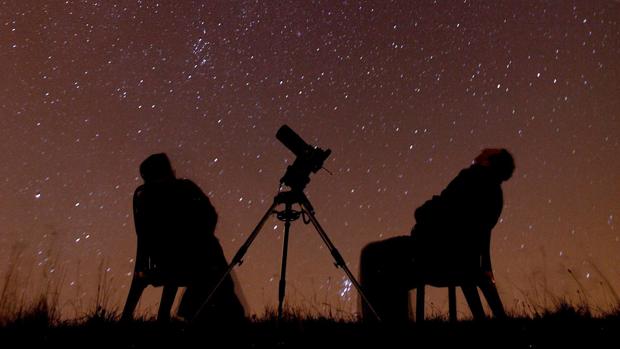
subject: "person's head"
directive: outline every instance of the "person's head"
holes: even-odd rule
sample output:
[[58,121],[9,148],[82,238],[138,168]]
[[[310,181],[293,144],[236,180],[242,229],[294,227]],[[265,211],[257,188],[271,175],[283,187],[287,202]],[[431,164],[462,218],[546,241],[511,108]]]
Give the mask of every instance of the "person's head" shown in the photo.
[[505,149],[486,148],[475,158],[474,163],[480,165],[490,168],[497,176],[500,181],[505,181],[512,177],[515,167],[513,156]]
[[175,178],[175,174],[173,170],[169,159],[165,153],[158,153],[151,155],[141,163],[140,168],[140,174],[143,179],[145,183],[157,181],[167,180]]

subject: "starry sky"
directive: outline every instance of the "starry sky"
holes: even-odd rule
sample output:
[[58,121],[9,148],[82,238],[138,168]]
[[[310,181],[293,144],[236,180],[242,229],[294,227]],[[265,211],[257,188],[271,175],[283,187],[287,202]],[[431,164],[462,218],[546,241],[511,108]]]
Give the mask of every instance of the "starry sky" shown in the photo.
[[[0,286],[11,282],[18,294],[60,293],[59,303],[67,317],[92,309],[97,299],[97,286],[103,283],[109,307],[122,307],[132,275],[136,241],[130,202],[135,188],[141,184],[137,167],[150,153],[167,152],[179,176],[194,180],[209,196],[220,216],[216,233],[229,260],[246,239],[277,193],[279,180],[295,156],[274,137],[280,125],[289,124],[306,142],[332,151],[324,170],[312,175],[306,191],[326,232],[357,276],[361,248],[369,242],[410,232],[415,208],[438,192],[485,147],[505,147],[513,153],[517,165],[514,177],[503,185],[506,206],[493,233],[492,254],[498,287],[508,310],[519,312],[549,306],[562,297],[606,310],[620,294],[620,185],[619,144],[620,136],[620,1],[326,1],[35,1],[0,1],[0,255]],[[287,304],[311,312],[346,316],[356,311],[357,294],[311,227],[297,221],[292,225],[287,280]],[[283,224],[272,217],[234,273],[250,314],[276,306]],[[430,311],[446,309],[447,292],[437,289],[429,295]],[[146,293],[138,312],[155,312],[159,289],[150,289]]]

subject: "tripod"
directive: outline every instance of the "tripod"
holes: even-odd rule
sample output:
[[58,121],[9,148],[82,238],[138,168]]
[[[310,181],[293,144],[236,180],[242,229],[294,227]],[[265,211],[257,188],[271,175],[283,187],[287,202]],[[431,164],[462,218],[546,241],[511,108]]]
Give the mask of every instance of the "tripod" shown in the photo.
[[[278,310],[278,321],[282,320],[283,310],[283,304],[286,288],[286,274],[288,247],[288,239],[290,230],[291,222],[296,220],[302,216],[307,216],[321,238],[331,253],[336,267],[342,268],[351,282],[355,287],[363,301],[368,307],[377,320],[381,320],[378,315],[363,292],[360,285],[347,266],[342,256],[330,240],[325,231],[320,225],[314,214],[314,209],[306,196],[302,190],[291,190],[289,191],[281,191],[275,196],[273,202],[250,235],[236,253],[224,274],[206,299],[196,313],[195,319],[210,301],[218,289],[235,266],[243,264],[243,257],[267,220],[272,214],[276,214],[277,218],[284,222],[284,232],[281,271],[279,283]],[[284,204],[284,211],[276,211],[275,209],[279,204]],[[302,211],[296,211],[292,209],[293,204],[298,204]]]

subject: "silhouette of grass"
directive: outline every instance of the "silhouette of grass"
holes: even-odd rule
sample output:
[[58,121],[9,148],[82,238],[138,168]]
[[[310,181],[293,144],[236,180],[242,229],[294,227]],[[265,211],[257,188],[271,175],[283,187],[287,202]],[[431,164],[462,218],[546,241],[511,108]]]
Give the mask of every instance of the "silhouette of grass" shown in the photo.
[[23,246],[14,246],[11,252],[8,267],[0,293],[0,325],[4,325],[8,322],[37,326],[44,326],[57,323],[60,319],[59,299],[60,295],[60,285],[64,277],[63,273],[59,272],[61,282],[57,282],[49,277],[48,273],[44,272],[42,276],[43,284],[42,288],[38,293],[34,292],[34,298],[30,298],[21,286],[29,284],[31,277],[31,272],[25,274],[20,270],[19,265],[22,260],[23,250]]
[[[249,317],[246,323],[233,325],[224,323],[191,324],[176,320],[166,323],[158,323],[153,316],[144,315],[132,321],[120,321],[119,308],[110,300],[113,293],[112,281],[105,269],[105,263],[101,261],[95,300],[90,309],[71,319],[61,319],[60,312],[58,283],[46,281],[39,296],[31,299],[23,296],[20,287],[30,278],[17,270],[21,250],[14,250],[0,290],[0,345],[4,348],[20,347],[111,348],[206,347],[256,348],[370,347],[393,348],[422,346],[443,347],[509,348],[553,348],[566,346],[609,347],[606,343],[616,341],[620,328],[620,303],[604,311],[593,312],[583,285],[571,271],[567,274],[574,279],[580,296],[576,299],[554,295],[543,285],[513,306],[507,320],[473,321],[467,317],[456,323],[448,323],[446,314],[437,309],[422,323],[413,322],[399,325],[363,323],[356,313],[348,312],[336,305],[326,306],[286,307],[282,321],[278,321],[276,309],[266,308],[262,314]],[[612,299],[617,301],[618,297],[610,282],[602,276],[604,286],[608,288]]]
[[79,320],[59,321],[51,316],[44,302],[16,319],[5,323],[0,329],[0,340],[4,343],[18,344],[22,346],[81,347],[147,348],[174,347],[296,348],[337,347],[413,347],[420,344],[436,347],[537,348],[583,345],[589,347],[609,347],[614,345],[604,345],[611,340],[617,340],[617,334],[620,329],[620,307],[600,317],[592,316],[588,310],[562,302],[554,308],[535,316],[510,317],[505,320],[472,321],[468,320],[451,323],[438,318],[418,324],[412,322],[398,326],[383,324],[369,324],[357,321],[330,318],[325,316],[307,316],[302,309],[294,309],[285,313],[282,321],[278,322],[276,311],[267,309],[261,317],[251,317],[247,323],[234,325],[224,324],[194,325],[174,320],[168,323],[159,323],[153,319],[142,319],[126,322],[119,321],[116,312],[99,310]]

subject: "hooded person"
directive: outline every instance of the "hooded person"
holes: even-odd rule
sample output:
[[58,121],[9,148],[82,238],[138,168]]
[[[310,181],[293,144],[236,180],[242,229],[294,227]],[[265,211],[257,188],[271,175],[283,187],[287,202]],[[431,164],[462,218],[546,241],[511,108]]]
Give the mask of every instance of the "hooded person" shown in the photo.
[[[164,286],[158,314],[158,320],[167,320],[170,316],[170,310],[174,301],[178,287],[186,286],[179,308],[178,315],[188,320],[194,320],[197,311],[227,268],[227,262],[220,244],[215,234],[218,216],[216,211],[209,199],[195,183],[189,179],[177,178],[166,154],[158,153],[150,156],[140,164],[140,174],[145,182],[136,189],[133,199],[133,209],[135,226],[137,237],[137,250],[134,277],[123,313],[123,318],[130,318],[144,288],[149,285]],[[205,316],[219,317],[223,316],[243,318],[244,314],[243,307],[236,296],[232,279],[228,277],[218,290],[215,298],[210,307],[203,312]]]

